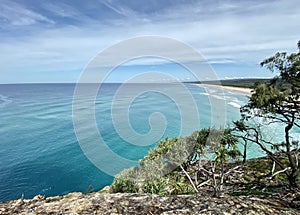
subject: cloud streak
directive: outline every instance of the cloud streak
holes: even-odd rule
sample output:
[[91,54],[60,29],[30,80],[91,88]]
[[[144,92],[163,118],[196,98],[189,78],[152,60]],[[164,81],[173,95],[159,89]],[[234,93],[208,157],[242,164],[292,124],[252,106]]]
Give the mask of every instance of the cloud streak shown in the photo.
[[[299,39],[300,17],[300,10],[295,0],[287,1],[282,0],[261,2],[262,1],[225,1],[208,3],[207,1],[189,1],[185,4],[180,1],[152,1],[147,5],[141,1],[121,1],[117,0],[97,1],[88,1],[82,4],[75,1],[71,5],[69,1],[43,1],[30,5],[23,1],[5,1],[0,7],[0,47],[1,51],[0,58],[0,83],[9,80],[13,82],[22,82],[22,76],[26,76],[26,71],[42,72],[45,77],[51,76],[51,72],[66,71],[81,71],[93,56],[105,48],[119,41],[137,36],[148,35],[154,35],[170,37],[187,43],[203,54],[207,61],[213,64],[222,64],[226,65],[239,64],[242,70],[244,65],[255,65],[265,58],[273,54],[277,51],[296,51],[296,43]],[[61,79],[67,81],[75,81],[73,77],[62,74]],[[20,74],[19,78],[8,77],[9,72]],[[241,76],[233,72],[232,77]],[[185,60],[193,60],[186,55]],[[254,76],[258,74],[248,74]]]
[[22,5],[16,3],[11,1],[3,1],[0,7],[0,12],[1,10],[0,16],[2,23],[3,24],[15,26],[25,26],[32,25],[38,23],[47,23],[52,24],[56,23],[53,20],[49,19],[41,14],[40,14],[28,9]]

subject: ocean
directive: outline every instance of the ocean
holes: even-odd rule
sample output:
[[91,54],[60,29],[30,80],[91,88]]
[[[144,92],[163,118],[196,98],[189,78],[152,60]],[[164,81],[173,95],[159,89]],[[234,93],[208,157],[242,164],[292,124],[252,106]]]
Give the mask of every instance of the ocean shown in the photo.
[[[105,169],[118,167],[113,171],[118,172],[127,166],[117,165],[115,158],[102,153],[99,157],[105,157],[104,169],[95,166],[93,162],[84,152],[78,140],[74,129],[72,103],[76,84],[1,84],[0,89],[0,196],[0,201],[6,201],[19,198],[23,195],[27,199],[39,194],[47,196],[60,195],[75,191],[87,192],[93,190],[99,190],[113,181],[113,176]],[[145,85],[133,84],[122,92],[123,97],[115,97],[122,84],[103,84],[98,93],[95,100],[95,121],[100,134],[107,147],[114,153],[125,159],[136,162],[144,157],[151,148],[155,147],[157,141],[169,137],[183,136],[197,129],[208,127],[212,124],[212,103],[205,88],[195,84],[185,84],[186,89],[193,98],[195,102],[199,116],[199,123],[185,129],[185,134],[181,132],[182,126],[181,119],[182,114],[191,120],[194,116],[188,111],[191,107],[178,106],[178,98],[182,101],[187,98],[185,94],[170,84],[161,84],[153,89],[170,89],[175,97],[171,98],[155,90],[145,91]],[[156,141],[147,144],[133,145],[125,138],[120,135],[114,123],[129,120],[131,129],[145,137],[150,130],[155,132],[155,123],[151,125],[148,120],[152,113],[162,113],[165,123],[165,128]],[[223,101],[225,105],[225,113],[219,117],[224,117],[227,125],[232,121],[240,118],[239,107],[246,103],[248,99],[245,95],[215,88],[210,90],[210,94],[217,100]],[[136,89],[137,93],[143,85],[143,91],[131,98],[122,98],[132,93],[127,89]],[[86,134],[89,135],[90,123],[85,123]],[[249,149],[250,156],[257,156],[255,149]],[[148,138],[141,138],[137,140],[146,143]],[[98,141],[91,133],[91,141]],[[127,111],[128,115],[123,115]]]

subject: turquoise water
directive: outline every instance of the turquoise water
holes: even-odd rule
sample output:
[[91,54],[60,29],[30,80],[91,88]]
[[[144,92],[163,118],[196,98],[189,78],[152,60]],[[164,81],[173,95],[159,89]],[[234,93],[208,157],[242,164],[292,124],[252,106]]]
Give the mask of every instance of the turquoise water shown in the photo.
[[[87,191],[89,186],[93,186],[94,190],[98,190],[112,182],[113,178],[95,167],[84,154],[79,145],[74,131],[72,117],[72,101],[75,84],[9,84],[0,86],[0,191],[0,201],[5,201],[20,198],[23,194],[25,198],[31,198],[38,194],[49,196],[64,194],[73,191]],[[134,130],[142,134],[146,134],[150,128],[148,121],[149,116],[155,112],[161,112],[168,123],[162,138],[179,136],[180,132],[180,111],[174,101],[164,95],[153,92],[146,92],[135,98],[130,107],[122,106],[122,102],[118,102],[118,109],[129,108],[129,119]],[[96,101],[96,111],[95,116],[99,131],[104,140],[112,151],[127,159],[136,160],[143,158],[151,148],[155,147],[155,143],[148,146],[140,146],[132,145],[121,138],[116,131],[111,117],[111,106],[116,90],[122,85],[118,84],[104,84],[99,92]],[[198,128],[211,126],[211,106],[206,91],[198,85],[186,84],[197,104],[200,120]],[[223,92],[219,89],[214,89],[214,95],[216,99],[225,99],[226,105],[226,119],[227,123],[239,118],[239,107],[248,100],[245,95],[225,91],[224,97],[220,96]],[[171,87],[163,84],[159,87]],[[176,92],[179,96],[181,92]]]

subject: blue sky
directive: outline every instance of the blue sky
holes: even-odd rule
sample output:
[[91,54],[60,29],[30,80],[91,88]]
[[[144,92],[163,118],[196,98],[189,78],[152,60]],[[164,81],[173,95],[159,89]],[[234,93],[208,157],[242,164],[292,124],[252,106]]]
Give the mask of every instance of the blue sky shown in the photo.
[[[201,53],[214,69],[220,79],[247,77],[269,77],[273,75],[257,66],[260,61],[278,51],[297,52],[296,44],[300,37],[300,8],[297,0],[253,1],[221,0],[216,1],[202,0],[151,0],[147,1],[139,0],[20,0],[0,0],[0,83],[63,82],[76,82],[85,66],[102,50],[120,41],[138,36],[149,35],[155,35],[173,38],[188,44]],[[109,81],[118,82],[123,81],[131,74],[135,74],[141,71],[145,71],[152,66],[137,62],[120,68],[123,72],[118,72],[110,77]],[[157,66],[156,70],[167,70],[171,73],[177,69],[168,63]],[[177,75],[182,80],[189,80],[190,76],[186,72]]]

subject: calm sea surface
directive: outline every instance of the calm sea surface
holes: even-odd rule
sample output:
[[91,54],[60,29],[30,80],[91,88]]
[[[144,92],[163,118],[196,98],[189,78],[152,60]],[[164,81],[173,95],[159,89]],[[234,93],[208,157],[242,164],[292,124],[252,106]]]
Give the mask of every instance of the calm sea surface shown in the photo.
[[[92,186],[94,190],[98,190],[112,182],[113,178],[95,167],[84,154],[78,143],[73,126],[72,115],[72,101],[75,84],[9,84],[0,86],[0,201],[5,201],[20,198],[23,194],[25,198],[30,198],[38,194],[49,196],[65,194],[72,191],[80,191],[85,192]],[[180,132],[181,113],[175,101],[162,94],[151,92],[146,92],[136,97],[129,107],[125,103],[118,102],[118,109],[129,108],[129,118],[132,127],[137,133],[146,134],[150,129],[148,118],[152,113],[159,112],[163,114],[167,122],[166,128],[162,138],[179,136]],[[111,112],[111,107],[116,91],[121,85],[117,84],[104,84],[98,94],[96,101],[96,111],[95,116],[99,131],[103,139],[112,151],[127,159],[136,160],[142,159],[151,148],[155,147],[155,143],[148,146],[138,146],[129,144],[118,135],[112,121]],[[211,123],[211,107],[207,93],[200,85],[186,84],[197,104],[200,120],[198,128],[209,127]],[[217,99],[225,99],[226,105],[226,121],[230,122],[239,118],[239,107],[247,101],[247,97],[241,94],[224,91],[225,95],[222,98],[220,89],[215,89],[213,96]],[[162,89],[171,86],[161,84]],[[256,156],[254,151],[249,153]],[[181,92],[176,92],[179,96]]]

